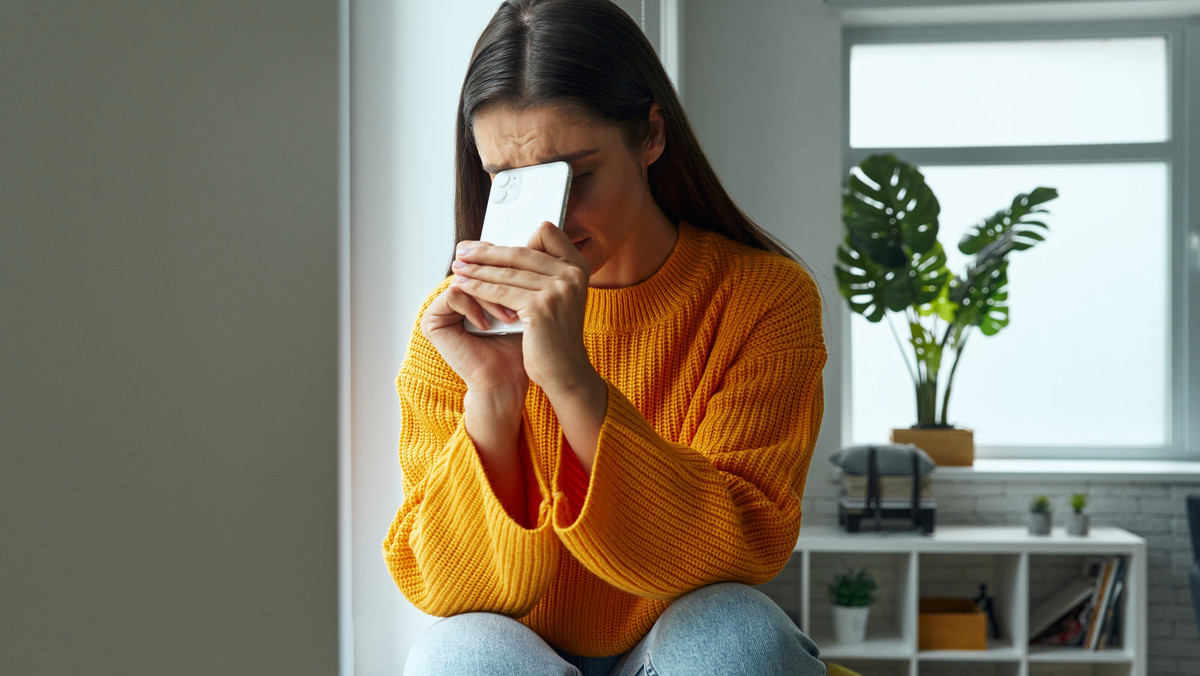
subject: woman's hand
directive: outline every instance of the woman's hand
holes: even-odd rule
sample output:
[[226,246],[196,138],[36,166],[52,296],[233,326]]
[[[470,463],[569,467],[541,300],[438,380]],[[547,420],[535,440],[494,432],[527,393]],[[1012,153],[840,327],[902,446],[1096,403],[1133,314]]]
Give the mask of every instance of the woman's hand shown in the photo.
[[544,222],[525,248],[500,247],[474,242],[461,242],[453,266],[456,278],[451,287],[461,290],[478,302],[512,309],[525,327],[521,340],[524,373],[543,389],[556,413],[565,437],[586,471],[590,472],[595,458],[599,434],[606,413],[608,392],[607,385],[590,363],[583,341],[583,329],[589,274],[587,262],[565,234],[548,222]]
[[520,524],[528,526],[525,501],[526,489],[519,458],[519,427],[528,383],[521,357],[521,340],[519,336],[501,336],[483,337],[470,334],[462,324],[465,316],[478,326],[486,327],[487,321],[483,315],[484,310],[507,321],[515,321],[516,317],[505,309],[471,297],[459,286],[452,284],[431,303],[421,319],[421,330],[455,372],[462,377],[468,388],[463,401],[465,429],[475,445],[494,494],[511,517]]
[[520,336],[477,336],[467,332],[463,325],[464,316],[479,326],[486,326],[485,308],[495,316],[510,321],[515,321],[515,315],[500,307],[473,299],[460,285],[452,284],[436,298],[423,315],[420,324],[421,330],[450,366],[465,382],[470,392],[500,394],[508,399],[517,398],[518,405],[523,401],[528,382],[522,363]]
[[464,292],[490,310],[494,307],[512,309],[523,325],[522,349],[525,374],[549,394],[577,386],[584,380],[596,376],[584,347],[582,336],[589,273],[587,262],[563,232],[548,222],[543,222],[526,247],[499,247],[480,242],[461,242],[452,268],[457,277],[450,287]]

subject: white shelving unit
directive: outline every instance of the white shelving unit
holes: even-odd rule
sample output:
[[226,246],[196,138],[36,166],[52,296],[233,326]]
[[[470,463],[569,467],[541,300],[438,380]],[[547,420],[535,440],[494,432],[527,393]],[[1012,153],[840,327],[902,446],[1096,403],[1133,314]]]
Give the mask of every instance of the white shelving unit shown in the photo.
[[[1024,527],[940,526],[929,537],[910,532],[869,532],[849,534],[832,527],[803,527],[795,550],[801,563],[800,626],[821,647],[821,659],[838,663],[869,676],[938,676],[963,673],[978,676],[1047,676],[1062,674],[1089,676],[1147,676],[1146,639],[1146,540],[1119,528],[1093,528],[1087,537],[1068,536],[1059,528],[1049,536],[1030,536]],[[1085,558],[1092,556],[1126,556],[1122,645],[1096,652],[1078,648],[1046,648],[1029,645],[1029,611],[1082,569]],[[987,584],[1002,637],[980,651],[919,651],[917,635],[918,599],[923,596],[976,597],[980,584]],[[841,645],[833,639],[828,589],[834,573],[861,566],[869,567],[879,583],[878,601],[872,606],[866,643]]]

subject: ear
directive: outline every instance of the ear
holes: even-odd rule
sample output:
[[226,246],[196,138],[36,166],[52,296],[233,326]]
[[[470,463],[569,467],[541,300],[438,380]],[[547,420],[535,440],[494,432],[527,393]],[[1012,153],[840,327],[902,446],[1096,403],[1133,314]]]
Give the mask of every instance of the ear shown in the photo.
[[648,116],[649,128],[646,145],[642,153],[642,161],[643,167],[649,167],[661,156],[665,149],[665,119],[662,114],[658,102],[653,102],[650,107]]

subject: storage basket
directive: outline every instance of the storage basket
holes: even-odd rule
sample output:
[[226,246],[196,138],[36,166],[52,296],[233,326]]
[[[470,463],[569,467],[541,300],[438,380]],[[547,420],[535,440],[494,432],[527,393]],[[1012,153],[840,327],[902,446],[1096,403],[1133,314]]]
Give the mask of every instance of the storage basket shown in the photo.
[[987,650],[987,617],[971,600],[958,598],[921,598],[919,602],[918,643],[919,650]]

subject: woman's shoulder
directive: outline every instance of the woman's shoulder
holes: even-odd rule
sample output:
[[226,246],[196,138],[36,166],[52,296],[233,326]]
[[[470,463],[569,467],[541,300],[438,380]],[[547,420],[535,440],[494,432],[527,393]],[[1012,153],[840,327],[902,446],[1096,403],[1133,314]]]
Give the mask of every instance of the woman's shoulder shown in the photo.
[[420,310],[418,314],[417,321],[419,322],[420,318],[437,297],[448,288],[453,279],[453,276],[447,276],[439,282],[425,298],[422,302]]
[[461,379],[450,369],[436,349],[421,330],[421,320],[428,308],[450,284],[453,278],[448,276],[435,286],[422,302],[413,322],[406,352],[397,381],[398,385],[403,378],[412,377],[431,382],[439,382],[445,385],[457,387],[461,384]]
[[803,263],[779,253],[764,250],[733,240],[722,234],[711,231],[699,231],[698,236],[704,240],[704,246],[713,252],[714,264],[713,269],[721,276],[721,285],[733,287],[742,298],[793,298],[800,297],[820,305],[820,292],[813,275]]
[[823,305],[821,292],[812,274],[804,264],[787,256],[734,241],[716,232],[707,236],[719,271],[718,291],[713,297],[725,299],[721,321],[728,326],[737,327],[735,335],[755,336],[746,343],[761,352],[772,352],[800,347],[823,347]]

